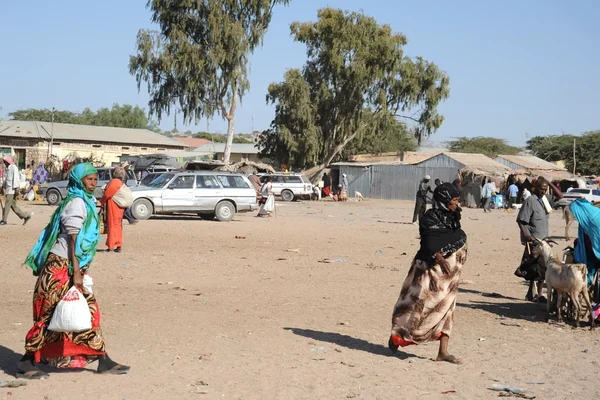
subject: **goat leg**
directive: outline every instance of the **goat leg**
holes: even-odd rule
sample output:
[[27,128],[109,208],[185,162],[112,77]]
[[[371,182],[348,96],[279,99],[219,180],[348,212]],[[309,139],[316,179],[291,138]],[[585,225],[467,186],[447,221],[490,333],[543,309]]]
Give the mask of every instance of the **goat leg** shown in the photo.
[[551,284],[548,283],[548,280],[547,282],[547,297],[548,295],[547,303],[547,307],[546,322],[549,322],[550,314],[550,312],[552,304],[553,293]]
[[[557,307],[557,319],[558,323],[562,323],[562,318],[561,307]],[[559,291],[557,291],[557,304],[562,304],[562,293]]]

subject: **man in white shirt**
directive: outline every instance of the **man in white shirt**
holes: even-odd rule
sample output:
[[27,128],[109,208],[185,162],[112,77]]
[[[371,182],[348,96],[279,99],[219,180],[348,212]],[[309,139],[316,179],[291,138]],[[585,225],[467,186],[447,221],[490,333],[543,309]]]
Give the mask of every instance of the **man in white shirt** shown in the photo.
[[0,223],[0,225],[7,225],[7,219],[11,209],[12,209],[17,216],[24,221],[23,224],[27,223],[31,217],[31,216],[21,210],[17,205],[15,198],[15,194],[20,185],[20,174],[18,169],[14,162],[13,158],[9,156],[4,156],[3,161],[6,167],[6,175],[3,187],[6,198],[6,203],[3,212],[3,217]]

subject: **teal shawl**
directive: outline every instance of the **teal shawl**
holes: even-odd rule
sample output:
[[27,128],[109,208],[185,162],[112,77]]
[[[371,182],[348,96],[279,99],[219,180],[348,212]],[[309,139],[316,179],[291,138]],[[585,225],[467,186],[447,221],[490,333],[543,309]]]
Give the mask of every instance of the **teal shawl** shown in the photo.
[[[578,242],[575,251],[575,261],[579,263],[585,263],[588,268],[588,285],[590,285],[596,270],[596,259],[600,259],[600,208],[595,207],[587,199],[577,199],[569,206],[570,210],[579,224],[578,233]],[[592,246],[592,252],[586,251],[585,235],[589,236]]]
[[[97,244],[99,240],[99,219],[93,194],[88,193],[85,189],[82,180],[85,177],[92,174],[97,174],[96,168],[91,163],[82,163],[74,166],[69,175],[69,181],[67,189],[68,195],[60,204],[52,216],[49,223],[40,235],[36,244],[27,257],[24,263],[32,269],[35,276],[38,276],[42,269],[52,248],[56,242],[60,230],[61,216],[66,205],[72,200],[79,197],[85,201],[87,208],[87,215],[82,228],[77,237],[75,245],[75,254],[80,264],[81,268],[91,263],[95,255]],[[71,262],[69,262],[69,271],[72,276],[73,270]]]

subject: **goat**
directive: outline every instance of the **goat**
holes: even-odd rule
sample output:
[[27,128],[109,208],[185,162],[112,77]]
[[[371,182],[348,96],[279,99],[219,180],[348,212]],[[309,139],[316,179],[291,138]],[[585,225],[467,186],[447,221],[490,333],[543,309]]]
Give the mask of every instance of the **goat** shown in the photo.
[[364,197],[363,196],[359,191],[355,191],[355,199],[358,201],[364,201]]
[[570,212],[569,206],[567,206],[563,208],[563,218],[565,221],[565,240],[570,241],[569,229],[575,218],[571,211]]
[[584,264],[566,264],[560,261],[559,257],[552,254],[552,249],[549,243],[543,240],[536,240],[536,245],[532,253],[536,256],[540,257],[546,266],[546,273],[545,277],[547,288],[548,297],[547,306],[547,319],[549,319],[550,309],[552,302],[552,290],[556,288],[557,294],[557,313],[558,323],[562,322],[561,306],[563,294],[569,294],[575,310],[575,326],[579,328],[579,322],[581,315],[581,310],[580,295],[582,296],[589,311],[590,319],[590,330],[594,329],[595,325],[589,292],[587,286],[587,266]]

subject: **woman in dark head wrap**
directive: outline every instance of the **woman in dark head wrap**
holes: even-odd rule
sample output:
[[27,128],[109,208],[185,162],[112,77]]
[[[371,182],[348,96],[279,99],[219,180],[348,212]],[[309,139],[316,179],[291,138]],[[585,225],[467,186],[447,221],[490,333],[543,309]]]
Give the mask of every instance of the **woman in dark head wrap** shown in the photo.
[[445,183],[436,188],[433,196],[434,208],[428,210],[420,221],[421,244],[402,287],[400,296],[394,309],[392,320],[392,331],[388,346],[395,352],[399,347],[435,340],[441,340],[437,360],[459,364],[460,360],[449,354],[447,348],[452,327],[458,287],[462,268],[467,258],[467,237],[460,224],[461,210],[458,205],[460,193],[455,184]]

